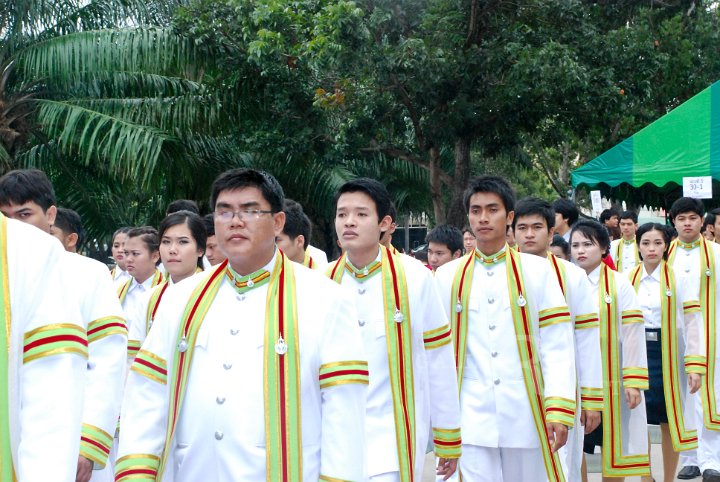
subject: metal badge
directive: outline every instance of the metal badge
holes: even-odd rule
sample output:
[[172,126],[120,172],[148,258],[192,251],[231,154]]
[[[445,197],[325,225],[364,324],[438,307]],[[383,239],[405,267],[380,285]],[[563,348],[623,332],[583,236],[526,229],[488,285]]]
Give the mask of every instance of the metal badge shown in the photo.
[[367,267],[366,266],[363,270],[363,275],[367,276],[369,273],[369,271]]
[[455,312],[458,313],[462,312],[462,305],[460,301],[458,301],[455,306]]
[[248,279],[247,284],[246,282],[247,286],[247,287],[252,288],[254,285],[255,284],[252,279]]
[[287,352],[288,348],[288,347],[285,341],[281,335],[275,345],[275,350],[277,354],[281,356],[285,354]]
[[188,345],[185,337],[183,335],[183,337],[180,342],[179,341],[178,348],[179,352],[183,353],[187,351],[188,347]]
[[612,303],[612,297],[608,294],[606,292],[604,299],[604,301],[608,304]]
[[668,288],[667,288],[665,293],[667,297],[671,297],[672,295],[672,291]]
[[517,301],[518,305],[518,306],[523,307],[527,304],[527,302],[525,298],[520,294]]
[[708,278],[709,277],[713,274],[712,273],[710,269],[706,269],[705,274]]
[[400,310],[396,308],[394,315],[394,320],[396,323],[400,323],[404,321],[404,316]]

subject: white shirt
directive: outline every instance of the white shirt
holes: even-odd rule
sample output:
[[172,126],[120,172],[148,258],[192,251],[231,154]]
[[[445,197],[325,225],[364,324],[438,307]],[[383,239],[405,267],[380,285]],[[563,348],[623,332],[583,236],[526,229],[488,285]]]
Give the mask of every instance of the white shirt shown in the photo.
[[127,271],[123,270],[118,266],[116,265],[112,274],[112,280],[114,285],[116,289],[120,289],[131,277]]
[[624,243],[622,247],[622,261],[621,263],[622,273],[628,273],[634,269],[638,260],[637,255],[638,247],[636,241],[625,241],[623,237],[622,238],[611,241],[610,253],[611,257],[616,266],[618,265],[618,258],[617,253],[619,244]]
[[651,274],[648,274],[643,264],[640,283],[638,291],[638,299],[643,315],[645,322],[645,328],[657,329],[661,328],[661,316],[662,318],[660,291],[660,281],[659,264]]

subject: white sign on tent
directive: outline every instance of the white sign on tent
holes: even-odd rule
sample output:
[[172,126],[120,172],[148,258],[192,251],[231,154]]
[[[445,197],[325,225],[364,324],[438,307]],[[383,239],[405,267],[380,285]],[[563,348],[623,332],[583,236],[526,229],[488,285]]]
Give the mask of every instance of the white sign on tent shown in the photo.
[[595,190],[590,192],[591,198],[592,208],[594,213],[599,214],[602,212],[602,208],[601,193],[599,190]]
[[712,198],[712,176],[702,176],[700,177],[683,177],[683,196],[699,199],[707,199]]

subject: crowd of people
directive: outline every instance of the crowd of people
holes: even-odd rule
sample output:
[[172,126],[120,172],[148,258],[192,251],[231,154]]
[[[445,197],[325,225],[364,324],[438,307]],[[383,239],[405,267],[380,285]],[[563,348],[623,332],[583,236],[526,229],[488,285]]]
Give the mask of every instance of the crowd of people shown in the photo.
[[0,418],[0,481],[301,481],[421,481],[427,452],[435,452],[437,480],[529,482],[588,480],[584,456],[600,447],[603,479],[637,476],[651,482],[648,424],[660,425],[665,481],[678,477],[720,482],[720,384],[715,373],[720,249],[713,240],[718,212],[705,213],[702,201],[681,197],[669,211],[673,227],[655,223],[638,224],[637,213],[608,210],[597,220],[583,219],[571,200],[516,199],[512,186],[502,178],[484,175],[470,180],[464,196],[468,227],[436,226],[427,235],[427,262],[401,253],[391,243],[397,214],[387,188],[379,181],[362,177],[345,183],[335,195],[335,234],[341,254],[333,261],[311,244],[311,224],[301,205],[287,198],[274,176],[254,169],[234,169],[221,174],[211,186],[210,213],[202,217],[195,201],[173,201],[159,226],[122,227],[112,238],[113,269],[77,253],[86,241],[79,214],[57,206],[51,182],[41,170],[15,170],[0,177],[0,275],[4,304],[0,349]]

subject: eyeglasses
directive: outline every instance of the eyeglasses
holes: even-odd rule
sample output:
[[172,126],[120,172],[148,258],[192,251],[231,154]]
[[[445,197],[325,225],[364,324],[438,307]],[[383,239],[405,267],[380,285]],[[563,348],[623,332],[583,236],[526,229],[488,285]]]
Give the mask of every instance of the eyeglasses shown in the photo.
[[274,211],[268,210],[245,209],[245,210],[234,211],[230,210],[223,210],[215,211],[214,214],[215,219],[225,223],[230,223],[236,214],[239,220],[245,222],[258,220],[262,214],[272,214]]

